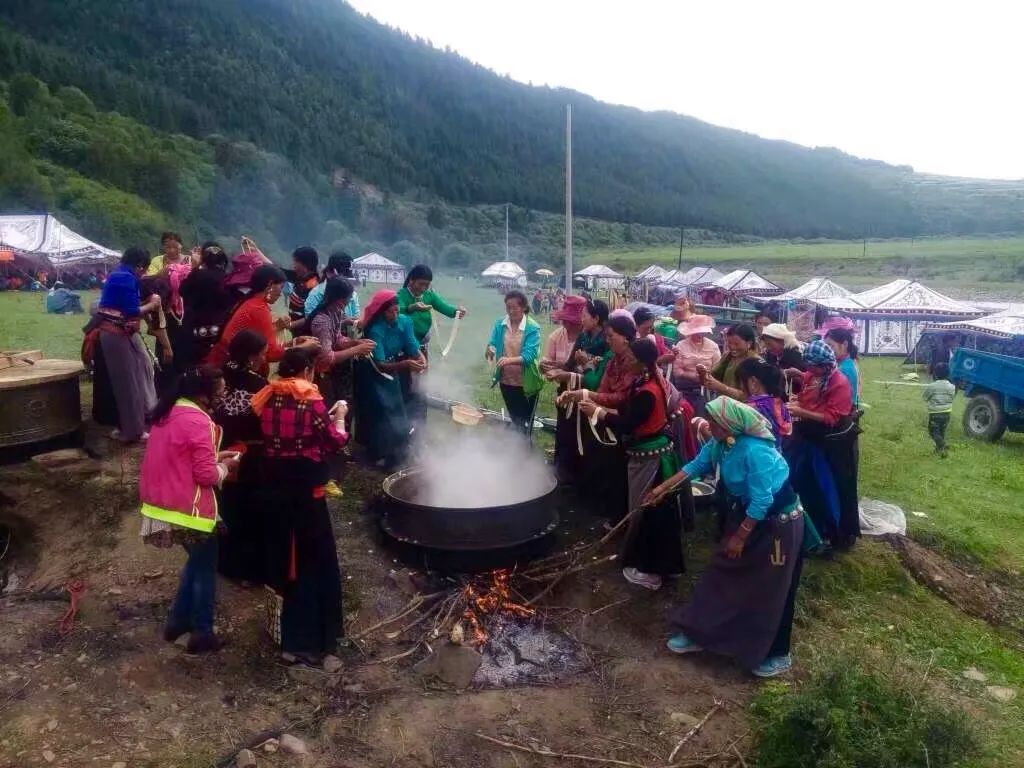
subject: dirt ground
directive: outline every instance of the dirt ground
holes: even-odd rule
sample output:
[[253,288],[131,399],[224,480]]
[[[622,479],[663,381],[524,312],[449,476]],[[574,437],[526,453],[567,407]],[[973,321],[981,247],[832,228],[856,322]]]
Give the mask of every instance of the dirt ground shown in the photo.
[[[54,590],[80,578],[84,588],[72,630],[63,636],[58,627],[69,605],[64,599],[0,601],[0,766],[108,767],[233,765],[238,749],[253,746],[260,766],[297,765],[336,768],[448,766],[489,768],[550,765],[559,761],[481,740],[477,733],[526,747],[600,758],[610,765],[665,766],[672,748],[713,708],[706,725],[682,745],[672,765],[740,766],[749,740],[746,706],[755,684],[747,674],[723,659],[672,656],[664,647],[666,613],[679,597],[677,588],[652,594],[626,584],[612,564],[567,578],[545,598],[539,615],[581,642],[589,661],[586,671],[555,684],[520,688],[459,691],[417,675],[412,668],[425,651],[394,662],[380,662],[409,648],[408,640],[375,634],[345,652],[340,674],[282,666],[265,631],[265,592],[218,582],[218,627],[231,643],[217,655],[194,658],[159,637],[184,553],[147,547],[140,541],[136,493],[138,450],[122,451],[93,434],[87,443],[101,457],[50,470],[31,462],[0,468],[0,522],[14,531],[11,549],[0,564],[9,592]],[[331,504],[345,587],[347,634],[352,635],[399,610],[410,599],[388,572],[401,567],[382,546],[364,503],[379,484],[380,476],[354,467],[345,485],[346,497]],[[267,751],[256,744],[284,731],[301,738],[309,749],[306,756]],[[568,539],[598,534],[595,520],[576,517]]]

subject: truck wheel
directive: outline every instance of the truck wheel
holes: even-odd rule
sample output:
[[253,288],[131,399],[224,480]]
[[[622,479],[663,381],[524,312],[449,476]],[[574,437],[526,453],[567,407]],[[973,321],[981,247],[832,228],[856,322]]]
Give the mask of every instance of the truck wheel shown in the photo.
[[992,442],[999,440],[1006,430],[1005,415],[997,398],[989,394],[985,394],[972,398],[968,403],[963,418],[963,428],[965,435],[972,438]]

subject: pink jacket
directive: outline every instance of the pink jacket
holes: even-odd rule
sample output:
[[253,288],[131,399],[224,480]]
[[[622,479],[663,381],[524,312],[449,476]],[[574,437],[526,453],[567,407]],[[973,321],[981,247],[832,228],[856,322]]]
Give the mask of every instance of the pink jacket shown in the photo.
[[152,427],[142,463],[139,488],[143,515],[175,525],[205,532],[213,532],[217,517],[217,504],[214,488],[223,480],[217,457],[222,432],[207,413],[189,400],[179,399],[165,419]]

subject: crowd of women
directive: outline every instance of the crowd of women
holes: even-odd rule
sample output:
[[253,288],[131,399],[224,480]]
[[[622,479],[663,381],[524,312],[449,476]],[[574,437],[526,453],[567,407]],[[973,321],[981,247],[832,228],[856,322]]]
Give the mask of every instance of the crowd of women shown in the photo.
[[677,630],[667,647],[680,654],[706,649],[732,656],[761,677],[775,676],[791,668],[790,637],[796,593],[805,553],[820,554],[851,547],[860,533],[857,498],[858,375],[852,328],[843,320],[833,320],[805,347],[783,323],[735,324],[722,330],[722,348],[712,339],[714,319],[698,314],[685,296],[677,301],[669,318],[659,320],[646,308],[611,311],[601,302],[569,296],[555,318],[562,324],[550,337],[539,368],[559,386],[555,460],[561,482],[574,485],[607,519],[608,528],[623,527],[622,574],[628,582],[654,591],[684,570],[683,533],[693,528],[694,494],[692,482],[713,477],[714,499],[722,545],[703,574],[690,601],[672,615]]
[[[212,241],[183,256],[180,237],[168,232],[155,260],[142,248],[130,248],[106,281],[82,348],[95,372],[94,417],[117,425],[113,437],[124,442],[147,441],[140,479],[144,539],[158,547],[180,543],[189,554],[164,631],[169,642],[188,632],[190,652],[216,650],[222,643],[213,624],[216,572],[241,583],[268,585],[280,602],[280,645],[286,661],[337,667],[336,647],[343,630],[340,570],[325,499],[339,494],[351,435],[370,463],[390,470],[406,462],[411,436],[426,417],[419,375],[427,368],[433,311],[457,319],[466,312],[433,292],[429,267],[413,267],[400,291],[378,290],[360,312],[348,256],[334,253],[321,273],[317,251],[300,247],[288,272],[272,265],[249,240],[233,259]],[[555,465],[559,477],[623,532],[622,573],[629,583],[654,591],[684,571],[683,534],[694,529],[694,482],[716,476],[715,495],[722,546],[705,571],[690,602],[675,613],[670,649],[680,654],[706,649],[732,655],[759,675],[772,676],[790,668],[789,635],[804,553],[849,548],[859,536],[857,502],[857,354],[850,327],[837,323],[804,348],[784,324],[734,325],[723,330],[721,348],[712,338],[716,324],[681,298],[668,318],[656,318],[647,309],[610,311],[603,302],[568,294],[552,317],[560,326],[543,342],[526,295],[512,289],[504,297],[505,313],[495,322],[485,351],[513,427],[529,432],[544,380],[558,384]],[[275,319],[272,308],[283,296],[288,310]],[[151,355],[141,333],[155,338],[156,354]]]
[[[216,573],[246,585],[267,585],[280,605],[279,630],[282,655],[287,662],[337,667],[336,647],[343,633],[340,569],[325,499],[339,494],[350,437],[363,446],[370,461],[389,468],[403,462],[416,423],[426,417],[415,374],[424,370],[434,311],[456,318],[464,313],[431,290],[432,273],[425,265],[412,268],[401,291],[378,290],[361,313],[347,254],[334,253],[321,273],[317,251],[307,247],[295,250],[291,271],[277,268],[247,239],[232,260],[218,243],[208,242],[184,256],[180,236],[167,232],[155,259],[144,248],[129,248],[105,283],[85,333],[83,356],[94,372],[93,419],[116,427],[110,437],[124,443],[145,442],[140,481],[144,539],[157,547],[181,544],[189,553],[164,631],[168,642],[188,633],[188,650],[194,654],[218,649],[224,641],[213,629]],[[287,310],[275,318],[273,308],[283,296]],[[142,334],[154,337],[154,354]]]

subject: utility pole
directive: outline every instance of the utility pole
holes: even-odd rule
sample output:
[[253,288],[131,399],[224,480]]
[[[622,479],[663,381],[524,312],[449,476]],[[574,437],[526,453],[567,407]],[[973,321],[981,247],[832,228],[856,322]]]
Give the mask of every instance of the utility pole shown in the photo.
[[684,239],[685,228],[681,226],[680,233],[679,258],[678,261],[677,271],[681,272],[683,255]]
[[572,250],[573,240],[572,195],[572,155],[571,104],[566,106],[566,150],[565,183],[566,208],[565,215],[565,292],[567,296],[573,293],[572,279],[573,275],[573,254]]

